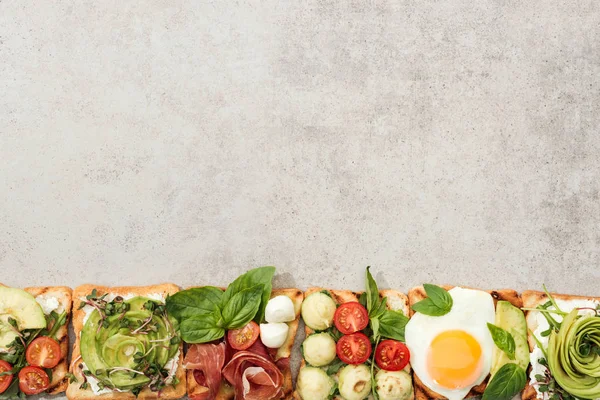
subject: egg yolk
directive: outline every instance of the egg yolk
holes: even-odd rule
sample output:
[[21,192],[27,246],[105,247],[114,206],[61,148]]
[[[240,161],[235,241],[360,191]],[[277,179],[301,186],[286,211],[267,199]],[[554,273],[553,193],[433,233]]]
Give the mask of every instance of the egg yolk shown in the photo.
[[450,330],[441,333],[433,339],[429,348],[427,368],[430,376],[437,384],[445,388],[454,389],[467,387],[474,384],[477,379],[480,375],[482,368],[482,350],[480,344],[473,336],[466,332],[461,330]]

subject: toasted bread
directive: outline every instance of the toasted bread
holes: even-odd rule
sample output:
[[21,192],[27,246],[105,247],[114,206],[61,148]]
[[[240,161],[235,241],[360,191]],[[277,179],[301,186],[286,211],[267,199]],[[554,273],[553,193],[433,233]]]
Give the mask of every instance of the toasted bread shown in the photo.
[[[409,316],[409,299],[405,294],[391,289],[387,289],[381,290],[379,292],[381,298],[388,297],[387,306],[388,310],[401,311],[406,315]],[[326,289],[319,287],[311,287],[304,294],[305,298],[314,293],[326,290],[331,294],[331,296],[337,304],[341,304],[349,302],[358,302],[362,292],[355,292],[348,290],[340,290]],[[314,330],[305,325],[305,333],[307,336],[316,332]],[[293,400],[303,400],[297,390],[293,394]],[[302,359],[300,368],[303,368],[306,364],[304,359]],[[406,372],[410,372],[410,363],[406,368]],[[372,395],[369,395],[368,400],[373,399]],[[409,400],[414,400],[414,390],[413,395]],[[336,399],[340,399],[340,396],[333,398]]]
[[67,287],[28,287],[23,289],[35,297],[41,296],[52,297],[57,299],[60,305],[60,309],[66,311],[67,317],[64,325],[58,329],[56,336],[61,348],[61,359],[58,365],[52,369],[52,379],[47,394],[56,394],[65,392],[68,384],[68,379],[66,375],[68,371],[68,361],[69,343],[68,326],[71,315],[72,301],[72,289]]
[[[547,302],[549,297],[544,292],[538,291],[532,291],[528,290],[523,292],[521,296],[523,301],[523,307],[528,308],[534,308]],[[527,326],[529,331],[528,340],[530,351],[533,351],[536,343],[533,337],[533,333],[538,327],[534,312],[528,311],[526,315]],[[587,300],[600,301],[600,297],[584,296],[558,294],[552,293],[552,298],[559,300]],[[531,371],[531,367],[530,365],[527,377],[527,385],[524,390],[522,396],[522,400],[535,400],[537,397],[537,393],[534,387],[529,384],[529,371]]]
[[[445,397],[433,391],[423,384],[423,383],[416,374],[413,374],[413,383],[415,387],[415,400],[441,399],[445,399]],[[515,306],[521,308],[522,306],[522,300],[518,293],[514,290],[506,289],[504,290],[498,290],[488,291],[494,300],[494,305],[500,300],[508,301]],[[423,286],[419,286],[410,290],[408,295],[411,306],[427,297]],[[467,399],[481,396],[487,386],[489,375],[481,384],[472,388],[465,398]],[[453,286],[442,286],[444,289],[449,290],[453,288]],[[414,313],[411,308],[411,317]]]
[[[285,295],[291,299],[294,305],[296,317],[294,321],[288,322],[289,330],[288,336],[286,342],[278,350],[276,356],[276,360],[290,357],[298,328],[300,312],[303,299],[303,293],[298,289],[288,288],[290,289],[273,289],[271,298],[281,295]],[[187,391],[189,396],[198,395],[202,393],[208,392],[209,388],[198,384],[193,375],[193,369],[187,372]],[[283,386],[282,388],[284,393],[282,399],[290,399],[293,391],[292,372],[288,363],[281,371],[284,377]],[[234,399],[235,395],[233,388],[223,379],[221,386],[215,400],[230,400]]]
[[[121,392],[115,391],[108,393],[97,395],[90,389],[81,389],[80,386],[83,381],[81,367],[80,336],[84,323],[85,311],[76,308],[73,312],[73,325],[76,339],[73,351],[70,371],[77,378],[77,382],[69,383],[66,394],[69,400],[94,400],[98,398],[109,400],[135,400],[137,398],[131,392]],[[76,305],[95,289],[96,289],[99,295],[107,293],[124,296],[130,294],[142,296],[159,293],[165,296],[168,294],[173,294],[179,291],[179,286],[170,283],[164,284],[141,287],[107,287],[88,284],[77,287],[72,294]],[[177,368],[175,375],[180,382],[174,387],[170,386],[165,387],[160,393],[160,399],[177,399],[185,396],[186,384],[186,379],[185,372],[182,366],[183,356],[183,344],[180,344],[180,355]],[[158,399],[158,393],[146,388],[141,391],[137,397],[138,400]]]

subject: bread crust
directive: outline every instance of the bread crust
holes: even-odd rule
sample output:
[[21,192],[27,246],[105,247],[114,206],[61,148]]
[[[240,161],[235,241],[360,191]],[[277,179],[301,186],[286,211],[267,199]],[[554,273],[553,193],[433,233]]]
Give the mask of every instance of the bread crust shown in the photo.
[[[281,295],[285,295],[291,299],[294,305],[295,313],[295,317],[294,321],[288,322],[289,329],[288,336],[285,343],[277,350],[276,360],[288,357],[290,357],[297,332],[302,302],[304,298],[303,292],[295,288],[288,288],[284,289],[272,289],[271,298]],[[291,399],[293,390],[292,373],[291,369],[289,365],[281,370],[283,374],[283,382],[282,389],[284,393],[282,399]],[[201,386],[196,381],[193,375],[193,370],[187,370],[187,389],[188,397],[209,391],[208,387]],[[235,395],[233,388],[224,379],[215,400],[230,400],[234,399]]]
[[[499,290],[493,290],[487,291],[492,297],[494,301],[494,307],[501,300],[507,301],[516,307],[520,308],[523,306],[523,302],[517,291],[510,289],[503,289]],[[430,389],[421,381],[417,375],[413,373],[413,382],[415,389],[415,400],[431,400],[446,399],[442,395]],[[419,286],[411,289],[408,295],[411,306],[427,297],[423,286]],[[464,399],[476,398],[482,395],[489,381],[489,376],[479,385],[472,388]],[[442,285],[444,289],[449,290],[456,286]],[[414,313],[411,308],[410,314],[411,318]]]
[[[69,383],[66,393],[68,400],[93,400],[97,399],[110,400],[133,400],[137,398],[130,392],[114,392],[97,395],[93,393],[91,389],[80,389],[80,386],[83,381],[80,366],[81,361],[80,342],[80,334],[83,328],[83,320],[86,312],[74,306],[73,315],[73,326],[76,338],[73,350],[70,371],[78,378],[77,382]],[[106,293],[123,296],[129,294],[141,296],[157,293],[164,295],[177,293],[180,289],[177,285],[169,283],[159,284],[160,285],[111,287],[89,284],[85,284],[76,288],[73,293],[73,298],[76,305],[96,288],[98,295],[102,295]],[[177,399],[183,397],[186,393],[186,379],[185,372],[182,366],[183,358],[183,344],[179,344],[180,355],[175,376],[179,379],[179,383],[174,387],[169,385],[160,392],[160,399]],[[142,400],[158,399],[157,392],[152,392],[150,389],[146,388],[138,394],[137,399]]]
[[[549,297],[544,292],[540,291],[527,290],[522,293],[523,307],[528,308],[534,308],[547,302]],[[534,318],[535,312],[525,311],[527,326],[529,331],[528,336],[528,342],[531,353],[533,351],[536,343],[533,337],[533,332],[538,328],[535,316]],[[600,297],[573,295],[551,293],[553,298],[559,300],[585,300],[600,301]],[[534,387],[529,382],[529,374],[531,370],[531,364],[528,369],[527,380],[527,384],[523,392],[522,397],[523,400],[535,400],[537,397],[537,393]]]
[[59,364],[52,369],[52,380],[49,389],[45,392],[52,395],[65,392],[68,382],[66,375],[68,371],[68,364],[69,342],[68,327],[71,316],[72,300],[72,288],[61,286],[54,286],[52,287],[28,287],[23,289],[35,297],[42,295],[56,298],[59,302],[61,306],[67,314],[67,318],[64,325],[57,330],[56,336],[60,346],[61,352],[61,358]]
[[[390,289],[379,290],[380,298],[388,297],[387,308],[388,310],[402,311],[405,315],[409,316],[409,299],[407,295],[398,291]],[[320,287],[311,287],[305,291],[304,296],[305,298],[314,293],[326,290],[331,296],[337,304],[341,304],[349,302],[358,302],[360,297],[363,292],[356,292],[349,290],[343,290],[327,289]],[[314,330],[305,325],[305,336],[307,337],[315,332]],[[295,390],[292,398],[295,400],[303,400],[299,393]],[[306,366],[306,361],[302,357],[300,369]],[[415,396],[414,385],[413,386],[413,394],[408,400],[414,400]],[[409,363],[405,370],[410,373],[411,369]],[[367,398],[372,400],[372,394]],[[336,397],[333,399],[340,399],[340,397]]]

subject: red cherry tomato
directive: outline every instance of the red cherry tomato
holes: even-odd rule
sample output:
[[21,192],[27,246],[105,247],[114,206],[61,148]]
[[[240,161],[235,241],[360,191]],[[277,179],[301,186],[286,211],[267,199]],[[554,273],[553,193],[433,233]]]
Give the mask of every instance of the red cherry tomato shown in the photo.
[[22,392],[28,395],[38,394],[46,390],[49,386],[49,378],[46,372],[42,369],[38,367],[32,366],[27,366],[20,370],[18,375],[19,383],[19,387]]
[[[3,375],[5,376],[0,376],[0,394],[7,390],[11,383],[13,379],[13,375]],[[7,362],[3,360],[0,360],[0,373],[3,373],[12,370],[12,365]]]
[[260,330],[259,325],[252,321],[245,326],[239,329],[233,330],[228,331],[228,343],[236,350],[243,350],[247,349],[253,345],[257,340],[259,336]]
[[43,336],[37,338],[30,343],[26,350],[26,359],[29,365],[45,368],[54,368],[61,361],[61,351],[59,343],[50,337]]
[[360,364],[365,362],[371,354],[372,348],[369,338],[361,332],[342,336],[338,341],[336,345],[336,352],[341,361],[347,364]]
[[398,341],[388,339],[380,342],[376,349],[375,356],[376,362],[379,368],[389,371],[399,371],[405,368],[410,359],[410,352],[406,345]]
[[364,306],[357,302],[348,302],[340,305],[336,310],[334,316],[334,324],[339,331],[344,334],[351,334],[359,331],[367,327],[369,320],[368,312]]

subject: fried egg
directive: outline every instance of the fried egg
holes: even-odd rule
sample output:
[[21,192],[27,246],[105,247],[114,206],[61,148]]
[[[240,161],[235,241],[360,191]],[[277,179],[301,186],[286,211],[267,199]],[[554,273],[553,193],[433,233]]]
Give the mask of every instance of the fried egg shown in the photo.
[[494,343],[486,323],[495,323],[495,310],[493,300],[490,294],[483,291],[455,287],[449,291],[454,303],[450,312],[442,316],[430,316],[419,313],[415,313],[406,326],[405,331],[406,344],[411,353],[411,365],[415,373],[425,386],[451,400],[461,400],[466,396],[472,387],[481,384],[490,372]]

